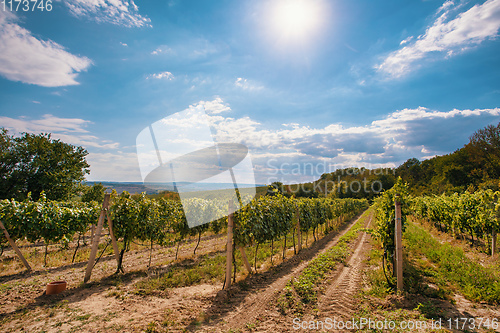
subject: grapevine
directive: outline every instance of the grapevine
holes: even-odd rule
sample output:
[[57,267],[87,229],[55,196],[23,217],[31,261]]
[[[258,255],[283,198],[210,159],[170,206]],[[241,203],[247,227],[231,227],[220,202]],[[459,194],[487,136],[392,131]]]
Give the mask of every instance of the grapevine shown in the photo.
[[[383,259],[383,265],[384,271],[389,268],[389,263],[394,262],[395,254],[395,200],[399,201],[401,205],[401,216],[402,230],[405,231],[406,221],[406,216],[408,215],[409,211],[410,200],[408,194],[408,185],[404,183],[400,177],[394,186],[390,189],[382,193],[374,202],[376,221],[376,225],[373,234],[381,243],[384,250]],[[386,275],[387,280],[391,284],[389,280]]]
[[[227,205],[204,199],[190,199],[182,203],[177,200],[147,198],[146,194],[134,195],[124,192],[120,195],[112,194],[108,212],[113,222],[114,235],[122,242],[117,271],[123,271],[123,258],[132,241],[148,242],[152,251],[154,243],[162,246],[180,242],[188,236],[198,236],[197,248],[202,234],[210,230],[215,233],[222,232],[227,224]],[[257,245],[285,238],[288,233],[296,231],[297,222],[300,221],[300,232],[313,231],[315,239],[319,226],[326,227],[331,220],[348,218],[367,208],[367,201],[363,199],[302,199],[288,198],[278,193],[272,196],[264,196],[251,200],[245,200],[249,203],[234,214],[236,224],[234,230],[236,246]],[[35,242],[43,239],[46,246],[59,242],[67,244],[78,234],[78,250],[80,237],[88,231],[91,225],[97,222],[101,209],[100,204],[94,201],[88,202],[60,202],[47,200],[43,194],[38,201],[32,201],[30,197],[24,201],[6,200],[0,201],[0,218],[14,241],[26,239],[30,242]],[[207,216],[221,217],[207,224],[203,224],[189,229],[186,219],[185,210],[195,210],[202,221]]]
[[485,190],[472,193],[467,192],[459,194],[419,197],[412,199],[412,209],[416,216],[430,220],[439,230],[450,233],[454,236],[465,235],[469,235],[472,246],[476,240],[481,238],[485,239],[489,247],[489,237],[495,230],[500,230],[500,191]]

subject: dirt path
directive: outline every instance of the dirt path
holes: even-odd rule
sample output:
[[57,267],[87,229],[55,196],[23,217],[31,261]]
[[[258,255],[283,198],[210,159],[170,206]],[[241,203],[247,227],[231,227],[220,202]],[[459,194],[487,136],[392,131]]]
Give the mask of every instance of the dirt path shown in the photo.
[[318,298],[318,308],[319,310],[318,317],[347,320],[351,319],[357,308],[355,296],[357,295],[363,279],[363,271],[365,255],[369,247],[369,243],[367,239],[369,237],[366,233],[362,233],[361,239],[357,243],[353,254],[346,264],[341,266],[336,274],[329,279],[331,283],[326,289],[323,295]]
[[[208,316],[215,317],[213,322],[194,329],[201,332],[226,332],[230,330],[251,331],[256,330],[260,332],[276,332],[293,331],[292,324],[293,319],[282,315],[277,311],[275,302],[276,298],[290,279],[299,275],[312,259],[337,244],[339,238],[347,232],[357,221],[359,217],[345,226],[337,235],[326,236],[314,246],[279,266],[274,270],[259,277],[255,277],[256,283],[248,286],[243,290],[236,288],[227,294],[220,293],[213,307],[206,312]],[[341,288],[347,285],[352,296],[356,292],[361,278],[361,272],[363,257],[362,255],[367,246],[364,232],[362,238],[356,242],[357,246],[355,251],[346,267],[342,267],[340,273],[336,273],[339,277],[339,283],[334,282],[329,288],[326,295],[321,300],[320,310],[323,306],[329,307],[333,306],[337,312],[342,312],[344,301]],[[331,300],[331,304],[327,304],[327,299]],[[335,274],[330,278],[335,279]]]
[[[64,280],[68,282],[68,290],[64,292],[65,297],[73,297],[82,300],[95,293],[100,284],[107,285],[109,280],[116,269],[115,255],[103,256],[92,272],[91,282],[96,287],[82,285],[87,262],[81,262],[65,265],[59,267],[37,268],[32,273],[19,273],[0,276],[0,320],[36,306],[45,304],[43,295],[46,283],[51,281]],[[126,273],[121,280],[126,284],[130,285],[150,272],[163,269],[173,262],[175,258],[176,246],[162,248],[155,248],[152,253],[151,268],[148,270],[149,258],[149,249],[127,252],[124,257],[124,268]],[[225,239],[221,235],[207,237],[201,240],[196,255],[206,254],[211,252],[224,251]],[[187,241],[180,246],[178,255],[180,259],[193,257],[193,250],[196,245],[196,241]]]
[[[331,233],[304,249],[299,255],[293,256],[293,247],[288,249],[287,259],[279,265],[268,269],[264,272],[248,277],[231,288],[229,293],[221,292],[222,284],[204,284],[181,288],[174,288],[163,294],[142,295],[136,291],[135,283],[165,269],[174,261],[176,247],[153,249],[151,269],[147,268],[149,257],[149,249],[130,252],[125,255],[125,274],[112,276],[116,266],[113,256],[103,257],[94,269],[90,285],[82,285],[86,262],[51,268],[37,268],[31,274],[5,274],[0,277],[0,332],[34,332],[181,332],[185,331],[226,332],[232,329],[283,332],[282,323],[288,324],[291,332],[292,319],[280,314],[275,305],[276,297],[290,279],[300,273],[312,258],[330,248],[356,221],[344,224],[337,234]],[[223,253],[225,237],[210,237],[201,241],[196,256],[208,253]],[[52,297],[43,295],[46,282],[61,279],[68,281],[68,290]],[[190,260],[196,243],[191,242],[180,246],[179,258]]]

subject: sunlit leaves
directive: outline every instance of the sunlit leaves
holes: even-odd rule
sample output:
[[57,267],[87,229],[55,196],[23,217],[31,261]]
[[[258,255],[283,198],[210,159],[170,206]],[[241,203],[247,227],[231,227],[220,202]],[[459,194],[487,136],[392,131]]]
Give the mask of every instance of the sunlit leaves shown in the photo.
[[413,199],[412,209],[417,216],[431,220],[439,228],[454,234],[461,233],[467,233],[472,237],[483,237],[484,235],[491,234],[493,229],[500,230],[500,192],[489,190],[472,192],[465,192],[460,194],[433,196],[418,197]]
[[386,255],[390,258],[394,256],[395,221],[395,204],[396,198],[401,203],[402,223],[402,227],[404,231],[406,218],[409,212],[409,206],[408,185],[404,183],[401,178],[398,178],[397,182],[391,189],[384,192],[374,201],[376,220],[376,226],[374,232],[374,236],[381,241]]

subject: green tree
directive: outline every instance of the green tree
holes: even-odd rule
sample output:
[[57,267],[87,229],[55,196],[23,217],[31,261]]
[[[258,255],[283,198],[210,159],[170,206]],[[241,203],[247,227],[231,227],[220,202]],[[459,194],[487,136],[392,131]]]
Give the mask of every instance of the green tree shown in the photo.
[[488,126],[475,132],[470,138],[470,142],[466,147],[475,158],[473,161],[477,166],[478,169],[482,169],[485,174],[485,178],[498,179],[500,176],[500,122],[496,126],[492,125],[488,125]]
[[84,192],[81,199],[82,202],[88,202],[95,201],[99,203],[103,203],[106,187],[103,186],[102,183],[94,183],[93,186],[85,186]]
[[89,166],[85,158],[88,153],[83,147],[75,146],[51,138],[51,134],[34,134],[24,133],[19,137],[11,136],[3,127],[0,131],[0,198],[6,198],[25,199],[30,191],[33,199],[37,200],[42,192],[45,192],[47,199],[54,200],[61,200],[68,199],[77,187],[84,179],[85,174],[89,173]]
[[420,181],[421,175],[421,162],[416,158],[410,158],[396,169],[396,173],[404,180],[409,183],[410,186],[416,185]]

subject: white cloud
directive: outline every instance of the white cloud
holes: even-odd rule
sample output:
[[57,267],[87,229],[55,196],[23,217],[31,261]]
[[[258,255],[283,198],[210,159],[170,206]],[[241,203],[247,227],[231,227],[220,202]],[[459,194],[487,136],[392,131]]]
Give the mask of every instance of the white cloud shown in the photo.
[[[463,146],[474,131],[498,120],[500,115],[500,108],[488,109],[437,111],[421,107],[414,109],[405,109],[394,112],[382,119],[376,120],[364,126],[344,126],[340,124],[328,124],[323,127],[315,128],[294,123],[284,124],[271,130],[249,117],[235,118],[214,115],[208,116],[215,130],[215,139],[219,142],[235,142],[243,144],[250,148],[258,174],[258,182],[264,182],[268,177],[265,165],[270,158],[275,159],[277,164],[288,163],[288,168],[293,163],[328,163],[342,167],[355,166],[378,167],[397,166],[410,157],[416,157],[422,159],[451,152]],[[282,179],[286,181],[298,181],[295,176]],[[221,99],[216,103],[223,103]]]
[[[232,142],[245,144],[251,152],[257,183],[269,183],[273,181],[294,182],[316,180],[321,173],[352,166],[364,166],[369,168],[397,166],[412,156],[422,159],[451,152],[463,146],[474,131],[498,120],[500,115],[500,108],[488,109],[437,111],[422,107],[395,111],[384,117],[363,126],[347,126],[340,124],[328,124],[318,127],[305,126],[297,123],[289,123],[270,128],[247,116],[239,118],[227,117],[232,108],[222,98],[218,97],[210,101],[201,101],[192,105],[179,117],[169,117],[169,125],[179,129],[181,133],[192,133],[192,129],[209,122],[214,131],[216,142]],[[92,173],[91,178],[97,180],[141,181],[136,154],[122,153],[115,149],[110,152],[97,154],[92,152],[88,155]],[[39,130],[41,126],[47,127],[51,124],[60,133],[65,130],[67,135],[77,134],[80,142],[89,141],[103,145],[113,145],[96,138],[86,131],[87,122],[80,119],[55,119],[45,115],[45,119],[29,122]],[[190,135],[180,137],[174,142],[176,146],[184,144],[205,146],[210,143],[194,138]],[[201,106],[208,112],[208,118],[198,116]],[[169,151],[162,151],[162,156],[168,156]],[[5,123],[4,119],[0,117],[0,124]]]
[[140,171],[139,170],[136,153],[125,152],[121,151],[122,148],[118,142],[102,139],[90,133],[87,127],[93,123],[89,121],[77,118],[62,118],[47,114],[38,119],[31,119],[27,117],[12,118],[3,116],[0,116],[0,127],[4,127],[8,129],[10,134],[18,135],[23,132],[38,134],[41,133],[51,133],[51,137],[73,145],[82,146],[90,152],[86,158],[90,166],[91,173],[87,178],[88,180],[127,181],[141,181]]
[[89,134],[89,131],[85,129],[91,123],[90,121],[77,118],[61,118],[48,114],[44,114],[41,119],[29,119],[25,117],[15,118],[0,116],[0,126],[8,129],[13,134],[19,134],[23,132],[38,134],[41,133],[51,133],[53,139],[59,139],[67,143],[82,146],[86,148],[90,147],[106,149],[115,149],[119,147],[119,143],[99,139],[99,138],[93,135]]
[[198,40],[194,41],[194,46],[193,44],[194,49],[189,55],[190,57],[195,59],[204,58],[208,56],[216,53],[220,51],[219,50],[217,46],[213,44],[206,40],[200,39],[202,40]]
[[216,54],[221,53],[222,49],[228,47],[223,44],[215,44],[208,40],[203,38],[196,38],[192,39],[187,39],[184,43],[174,46],[171,52],[178,55],[182,55],[187,58],[192,59],[203,59]]
[[202,105],[204,108],[207,114],[219,114],[224,112],[228,112],[232,111],[228,104],[223,102],[223,101],[220,97],[216,97],[214,100],[210,101],[201,101],[196,104],[197,105]]
[[137,27],[150,26],[150,19],[139,14],[137,5],[135,4],[133,0],[67,0],[62,2],[69,8],[71,13],[77,17],[88,17],[100,22],[104,22],[129,27]]
[[229,49],[228,48],[227,44],[215,43],[203,38],[187,38],[177,43],[166,45],[159,45],[155,50],[151,51],[151,55],[159,56],[162,55],[168,55],[182,57],[182,59],[191,60],[199,60],[209,58],[218,55],[222,55],[221,51]]
[[153,55],[158,55],[164,53],[173,53],[173,50],[167,46],[161,46],[150,53]]
[[162,72],[148,75],[146,78],[147,79],[163,79],[172,80],[175,78],[173,74],[171,72],[165,71],[166,72]]
[[242,78],[237,78],[235,82],[235,86],[240,88],[244,90],[254,91],[263,89],[263,86],[260,86],[256,84],[254,84],[250,82],[246,79]]
[[414,37],[412,36],[409,37],[401,41],[400,44],[401,45],[409,43]]
[[[137,157],[137,153],[128,153],[118,151],[114,152],[100,153],[91,151],[87,157],[87,161],[90,166],[90,174],[86,177],[90,181],[117,181],[138,182],[142,181],[141,175],[139,169]],[[114,161],[111,164],[110,161]]]
[[441,14],[442,12],[446,12],[454,6],[455,6],[455,4],[453,0],[446,0],[440,7],[437,11],[436,14]]
[[0,11],[0,55],[0,74],[9,80],[49,87],[54,87],[79,84],[76,80],[78,73],[84,71],[92,64],[91,60],[85,57],[80,57],[65,51],[63,46],[51,40],[40,40],[34,37],[31,32],[23,28],[16,23],[17,19],[15,15],[5,11]]
[[455,13],[462,5],[455,6],[452,1],[446,1],[440,8],[437,13],[439,15],[431,26],[427,28],[426,32],[410,43],[411,39],[407,39],[401,43],[404,47],[390,54],[381,64],[376,67],[378,71],[386,74],[394,78],[400,77],[417,68],[422,60],[441,59],[459,54],[489,39],[497,38],[500,25],[500,0],[488,0],[482,4],[478,4],[467,10],[459,13]]
[[[321,173],[333,171],[336,167],[363,166],[371,168],[379,167],[396,166],[413,156],[422,159],[451,152],[463,146],[474,131],[500,119],[500,108],[486,109],[437,111],[422,107],[395,111],[384,117],[363,126],[347,126],[337,123],[316,127],[306,126],[296,123],[283,124],[270,128],[249,117],[233,118],[225,115],[232,109],[222,98],[218,97],[211,101],[201,101],[190,106],[191,113],[186,113],[179,119],[172,118],[178,128],[189,128],[201,124],[206,124],[207,119],[202,119],[195,115],[202,106],[207,110],[208,120],[215,131],[215,139],[219,142],[232,142],[245,144],[250,149],[258,183],[269,183],[277,180],[286,182],[309,181],[316,179]],[[27,132],[33,133],[50,132],[54,138],[87,148],[92,148],[88,157],[92,172],[89,180],[140,181],[141,177],[136,153],[121,152],[119,143],[101,139],[89,131],[90,121],[76,118],[62,118],[47,114],[35,120],[26,117],[12,118],[0,116],[0,126],[5,127],[14,133]],[[190,136],[178,138],[176,145],[187,143],[192,145],[201,144]],[[298,165],[301,169],[301,173],[291,173]],[[98,149],[106,149],[105,153]]]

